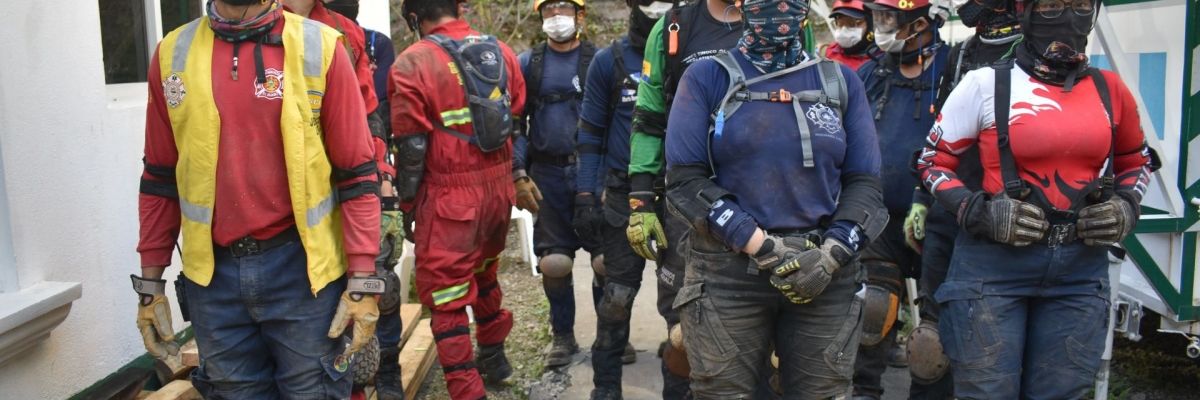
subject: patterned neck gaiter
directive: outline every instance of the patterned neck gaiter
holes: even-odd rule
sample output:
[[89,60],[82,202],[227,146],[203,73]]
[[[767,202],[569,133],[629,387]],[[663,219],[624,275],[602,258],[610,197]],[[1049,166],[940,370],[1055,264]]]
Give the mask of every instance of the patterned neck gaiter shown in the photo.
[[282,8],[277,1],[273,1],[270,7],[262,13],[251,18],[243,19],[231,19],[226,16],[218,15],[215,8],[215,0],[209,0],[207,6],[209,25],[217,37],[228,42],[236,43],[256,38],[269,31],[273,28],[276,22],[282,18]]
[[804,60],[804,39],[803,28],[809,9],[808,0],[744,0],[742,7],[745,30],[738,44],[740,51],[762,72],[769,73],[795,65]]

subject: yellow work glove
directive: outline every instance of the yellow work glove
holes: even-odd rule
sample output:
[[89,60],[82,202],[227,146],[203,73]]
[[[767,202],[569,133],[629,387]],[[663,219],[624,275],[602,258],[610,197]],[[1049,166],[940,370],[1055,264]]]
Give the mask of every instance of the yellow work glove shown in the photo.
[[543,198],[535,182],[527,176],[523,176],[514,180],[514,185],[516,189],[516,194],[517,208],[528,211],[536,214],[539,210],[539,203]]
[[149,353],[156,358],[163,359],[170,355],[175,355],[179,353],[180,346],[174,342],[175,336],[173,328],[170,304],[165,295],[165,280],[157,279],[144,279],[131,275],[135,291],[140,295],[136,323],[143,339],[144,346]]
[[923,240],[925,237],[925,227],[928,210],[927,206],[921,203],[913,203],[904,221],[903,226],[905,237],[905,244],[919,254],[923,251]]
[[[628,241],[636,254],[648,260],[657,261],[657,252],[666,250],[668,245],[664,229],[653,208],[655,197],[654,192],[631,192],[629,200],[631,213],[626,231]],[[652,247],[649,242],[656,241],[656,246]]]
[[350,354],[358,352],[374,336],[379,316],[377,301],[377,296],[383,292],[385,283],[380,277],[351,277],[346,290],[342,295],[328,332],[328,338],[337,338],[342,335],[347,325],[352,321],[353,327],[351,344],[345,353]]

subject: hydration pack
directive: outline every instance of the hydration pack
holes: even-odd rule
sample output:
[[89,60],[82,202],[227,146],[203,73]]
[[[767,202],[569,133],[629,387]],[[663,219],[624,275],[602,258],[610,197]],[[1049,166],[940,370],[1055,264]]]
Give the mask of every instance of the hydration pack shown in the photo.
[[[464,109],[444,112],[442,121],[436,125],[439,130],[475,145],[484,152],[490,152],[502,148],[512,135],[514,130],[511,108],[511,100],[507,85],[508,80],[503,53],[496,38],[486,35],[470,35],[461,40],[454,40],[442,35],[431,35],[425,37],[446,51],[452,59],[457,70],[456,72],[464,87],[468,107]],[[470,123],[473,128],[473,133],[469,135],[447,127],[455,125],[464,125]]]

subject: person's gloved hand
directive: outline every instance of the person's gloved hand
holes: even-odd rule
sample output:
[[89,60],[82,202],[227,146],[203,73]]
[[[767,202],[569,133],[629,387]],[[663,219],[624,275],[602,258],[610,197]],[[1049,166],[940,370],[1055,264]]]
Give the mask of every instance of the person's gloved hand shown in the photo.
[[804,252],[818,247],[805,237],[797,236],[781,237],[768,234],[764,240],[762,245],[759,249],[752,257],[760,270],[773,270],[798,257]]
[[846,245],[835,239],[826,238],[820,248],[808,250],[774,268],[770,280],[771,284],[793,303],[798,304],[807,303],[824,291],[836,270],[849,263],[853,258],[854,254]]
[[376,325],[380,315],[377,303],[377,296],[383,292],[385,284],[382,279],[375,277],[351,277],[346,291],[342,294],[328,333],[328,338],[337,338],[342,335],[348,324],[353,321],[353,329],[351,343],[345,354],[357,353],[375,335]]
[[381,243],[381,250],[390,245],[390,251],[387,260],[384,260],[387,268],[394,267],[399,260],[403,252],[403,242],[406,235],[404,225],[405,217],[403,212],[398,210],[388,210],[386,209],[381,212],[381,233],[380,237]]
[[402,230],[404,234],[403,238],[411,243],[415,244],[415,235],[413,230],[415,229],[415,218],[416,210],[413,210],[408,213],[402,214],[402,220],[401,224]]
[[[658,251],[666,250],[668,245],[667,239],[662,225],[653,208],[655,194],[651,192],[632,192],[629,198],[631,213],[626,231],[628,241],[635,252],[643,258],[653,261],[657,261]],[[649,246],[652,240],[657,244],[653,247]]]
[[543,198],[535,182],[526,176],[515,179],[514,183],[516,190],[516,194],[517,208],[528,211],[536,214],[539,210],[539,203]]
[[1042,239],[1049,227],[1043,211],[1038,207],[1022,201],[1010,198],[1003,194],[990,199],[982,192],[977,192],[966,200],[967,203],[958,217],[958,222],[967,232],[989,238],[997,242],[1017,246],[1025,246]]
[[601,242],[600,235],[600,231],[598,226],[603,220],[602,211],[599,206],[594,195],[590,193],[580,193],[575,196],[572,226],[581,242],[589,246],[593,246],[597,245]]
[[905,241],[908,246],[919,254],[922,252],[922,242],[925,237],[925,227],[928,210],[927,206],[921,203],[914,202],[911,207],[907,216],[903,224],[903,228],[905,236]]
[[1131,233],[1139,217],[1139,207],[1124,196],[1114,195],[1107,201],[1085,207],[1079,212],[1076,224],[1076,234],[1087,246],[1108,246],[1122,241]]
[[140,295],[136,323],[143,339],[143,343],[148,353],[157,358],[163,359],[170,355],[178,355],[180,347],[175,341],[175,333],[173,329],[170,304],[165,295],[165,287],[166,281],[161,279],[144,279],[131,274],[135,290]]

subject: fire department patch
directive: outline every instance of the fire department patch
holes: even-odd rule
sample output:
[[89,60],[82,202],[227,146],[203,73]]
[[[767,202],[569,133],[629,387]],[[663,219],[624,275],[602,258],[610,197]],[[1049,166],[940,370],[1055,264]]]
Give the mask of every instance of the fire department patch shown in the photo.
[[824,130],[829,134],[836,134],[841,122],[837,114],[831,109],[822,103],[814,103],[808,110],[806,114],[809,120],[816,125]]
[[282,88],[283,72],[273,68],[269,68],[265,70],[265,82],[255,82],[255,97],[271,100],[277,100],[282,98]]
[[186,94],[185,88],[181,78],[175,73],[173,73],[165,79],[163,83],[163,89],[165,98],[167,103],[170,108],[175,108],[180,105]]

